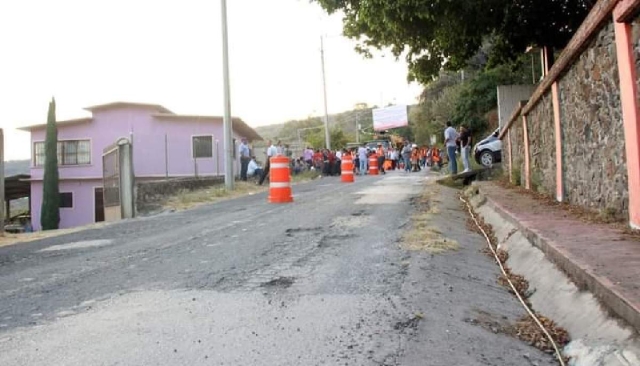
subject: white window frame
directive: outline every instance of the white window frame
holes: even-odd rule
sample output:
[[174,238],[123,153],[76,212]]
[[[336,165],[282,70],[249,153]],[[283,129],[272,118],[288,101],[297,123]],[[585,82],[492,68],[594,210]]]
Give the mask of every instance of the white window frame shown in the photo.
[[[215,158],[215,136],[212,134],[199,134],[197,135],[191,135],[190,140],[190,149],[191,153],[190,155],[191,159],[211,159]],[[194,138],[198,138],[200,137],[211,137],[211,156],[209,157],[196,157],[194,156],[195,152],[194,147]]]
[[[60,167],[87,166],[93,165],[92,164],[93,159],[92,155],[93,149],[92,138],[74,138],[72,139],[60,139],[56,142],[60,143],[80,141],[88,141],[89,145],[89,152],[88,150],[89,158],[89,163],[73,164],[61,164],[60,158],[57,165]],[[32,168],[43,168],[45,164],[37,165],[36,162],[36,144],[45,144],[45,140],[34,140],[32,143]]]

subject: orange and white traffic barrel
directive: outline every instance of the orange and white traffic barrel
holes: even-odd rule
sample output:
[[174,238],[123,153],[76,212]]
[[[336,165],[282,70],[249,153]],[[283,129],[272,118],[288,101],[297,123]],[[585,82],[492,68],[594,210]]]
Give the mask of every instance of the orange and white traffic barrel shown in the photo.
[[369,175],[378,175],[379,173],[377,154],[372,154],[369,158]]
[[291,183],[289,159],[285,156],[277,156],[270,159],[270,184],[268,201],[271,203],[288,203],[293,202]]
[[341,181],[345,183],[350,183],[354,182],[354,169],[353,158],[349,155],[345,155],[342,157],[341,168]]

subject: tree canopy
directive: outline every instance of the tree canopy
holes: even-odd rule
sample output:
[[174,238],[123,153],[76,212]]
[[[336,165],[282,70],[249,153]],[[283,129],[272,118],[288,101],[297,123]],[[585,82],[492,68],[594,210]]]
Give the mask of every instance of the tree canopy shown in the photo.
[[466,67],[467,63],[481,48],[484,43],[490,43],[489,59],[497,64],[512,59],[530,46],[548,46],[554,48],[563,48],[580,25],[596,0],[395,0],[310,0],[319,3],[328,13],[343,12],[344,35],[361,41],[356,49],[370,57],[373,50],[389,48],[396,57],[405,56],[409,66],[409,79],[427,83],[443,69],[456,70]]

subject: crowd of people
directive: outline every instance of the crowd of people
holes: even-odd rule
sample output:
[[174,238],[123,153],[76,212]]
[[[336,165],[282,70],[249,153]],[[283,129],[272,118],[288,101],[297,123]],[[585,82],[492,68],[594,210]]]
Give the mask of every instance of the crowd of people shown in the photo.
[[418,172],[429,166],[443,166],[443,160],[442,151],[436,147],[422,146],[406,141],[399,147],[385,146],[380,143],[375,148],[369,146],[365,143],[358,147],[341,149],[336,150],[305,148],[300,156],[294,157],[293,152],[288,145],[282,144],[279,140],[275,145],[270,139],[267,143],[264,169],[258,162],[255,155],[251,155],[246,140],[242,140],[239,150],[241,162],[241,179],[246,181],[250,177],[258,178],[258,184],[263,184],[270,171],[270,158],[279,155],[288,157],[291,165],[291,172],[295,175],[307,171],[317,171],[323,176],[341,176],[342,161],[344,156],[349,155],[353,160],[355,174],[364,175],[369,173],[369,161],[373,155],[377,159],[379,172],[383,174],[390,170],[402,170],[406,172]]
[[270,158],[278,155],[288,157],[291,165],[291,171],[294,175],[311,170],[318,171],[323,176],[340,176],[343,156],[347,155],[351,156],[354,162],[354,173],[361,175],[368,174],[369,168],[369,161],[372,156],[377,158],[379,173],[384,174],[390,170],[403,170],[407,172],[418,172],[428,167],[442,167],[445,163],[449,164],[450,174],[458,174],[456,154],[460,153],[464,167],[464,172],[470,171],[470,164],[469,159],[472,143],[470,130],[464,125],[457,130],[448,121],[444,134],[446,150],[444,154],[442,150],[436,146],[418,145],[406,140],[396,148],[379,143],[375,148],[363,143],[361,146],[336,150],[305,148],[300,156],[294,157],[293,151],[290,146],[279,141],[275,144],[269,139],[267,145],[264,169],[257,161],[256,156],[252,154],[246,139],[242,139],[239,150],[241,165],[241,179],[245,181],[250,177],[258,178],[258,184],[262,185],[269,173],[270,167]]

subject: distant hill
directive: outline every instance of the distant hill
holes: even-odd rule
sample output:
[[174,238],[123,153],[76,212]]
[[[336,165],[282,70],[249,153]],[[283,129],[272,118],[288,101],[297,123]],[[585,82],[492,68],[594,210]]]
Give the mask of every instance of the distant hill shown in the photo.
[[21,174],[30,174],[30,160],[16,160],[14,161],[5,161],[5,165],[4,172],[5,176],[11,176]]
[[[254,129],[265,139],[280,140],[284,143],[298,144],[298,131],[300,131],[301,140],[304,144],[305,137],[313,133],[319,131],[309,128],[322,127],[324,118],[321,116],[317,116],[301,120],[293,120],[283,123],[257,127]],[[377,106],[356,110],[352,110],[336,114],[329,115],[329,124],[332,129],[337,128],[343,131],[350,141],[355,141],[356,129],[356,125],[360,124],[362,132],[360,138],[364,141],[372,137],[373,118],[372,109],[377,108]],[[257,145],[262,146],[262,144]]]

